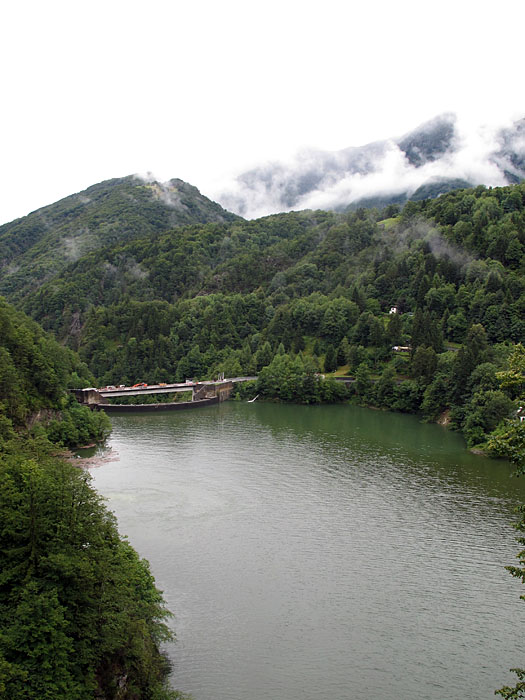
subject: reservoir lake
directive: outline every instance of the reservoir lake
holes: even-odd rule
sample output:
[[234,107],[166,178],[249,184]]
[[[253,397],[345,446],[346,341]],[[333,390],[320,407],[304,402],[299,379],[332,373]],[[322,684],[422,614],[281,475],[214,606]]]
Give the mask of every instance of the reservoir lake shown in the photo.
[[519,550],[513,525],[515,507],[525,500],[525,479],[511,478],[512,465],[469,454],[461,436],[439,426],[420,423],[416,417],[343,405],[313,406],[228,402],[191,411],[111,415],[113,431],[104,452],[110,459],[91,470],[94,485],[118,519],[119,530],[148,561],[174,619],[170,621],[178,640],[165,648],[173,664],[172,685],[199,700],[360,700],[482,700],[494,697],[494,690],[515,679],[508,669],[525,664],[522,636],[525,605],[519,598],[525,588],[505,570]]

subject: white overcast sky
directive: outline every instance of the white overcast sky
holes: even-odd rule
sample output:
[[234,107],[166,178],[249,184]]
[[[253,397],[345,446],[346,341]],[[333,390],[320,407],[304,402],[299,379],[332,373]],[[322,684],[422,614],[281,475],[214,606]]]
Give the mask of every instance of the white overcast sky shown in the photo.
[[174,0],[34,1],[3,2],[0,10],[1,108],[0,224],[108,178],[152,171],[160,179],[183,178],[210,196],[234,173],[266,160],[286,159],[302,148],[339,149],[402,134],[444,111],[456,111],[466,124],[505,122],[525,116],[523,65],[524,0],[443,0],[425,3],[420,0],[316,0],[241,0],[179,2]]

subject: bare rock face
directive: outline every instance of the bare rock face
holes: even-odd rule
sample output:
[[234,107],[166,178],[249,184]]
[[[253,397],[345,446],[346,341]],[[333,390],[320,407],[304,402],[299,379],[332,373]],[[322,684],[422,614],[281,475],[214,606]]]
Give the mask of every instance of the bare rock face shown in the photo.
[[439,417],[436,422],[440,425],[447,427],[449,426],[451,420],[450,415],[450,410],[447,409],[447,410],[442,413]]

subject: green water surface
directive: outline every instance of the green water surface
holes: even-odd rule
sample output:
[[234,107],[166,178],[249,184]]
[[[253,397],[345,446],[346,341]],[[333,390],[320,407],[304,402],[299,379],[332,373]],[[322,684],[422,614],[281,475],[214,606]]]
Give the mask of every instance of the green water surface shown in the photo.
[[92,469],[95,487],[108,499],[119,520],[121,530],[149,562],[171,610],[178,641],[167,650],[174,663],[173,685],[192,694],[195,700],[301,700],[370,698],[380,700],[479,700],[493,697],[494,689],[513,679],[508,668],[525,663],[520,633],[523,628],[522,586],[503,569],[518,553],[512,522],[514,507],[525,498],[524,480],[512,478],[510,465],[469,454],[460,436],[435,425],[423,425],[414,417],[346,406],[300,406],[229,402],[218,406],[185,412],[111,416],[114,428],[109,447],[118,458]]

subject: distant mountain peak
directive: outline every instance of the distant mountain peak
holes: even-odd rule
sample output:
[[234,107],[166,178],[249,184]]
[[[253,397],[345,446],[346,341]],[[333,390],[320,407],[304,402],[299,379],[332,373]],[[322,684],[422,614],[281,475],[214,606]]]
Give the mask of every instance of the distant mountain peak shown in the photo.
[[518,183],[525,175],[525,117],[515,122],[511,127],[500,130],[498,137],[500,148],[494,156],[494,159],[504,171],[506,178],[509,183]]
[[449,151],[453,149],[454,145],[456,117],[454,113],[444,113],[424,123],[400,139],[397,144],[404,153],[410,164],[419,167],[428,162],[435,161]]

